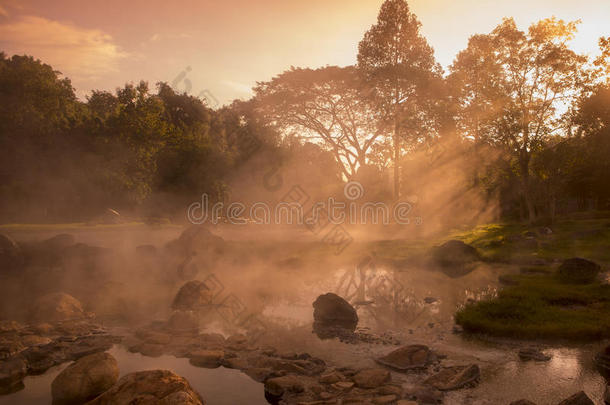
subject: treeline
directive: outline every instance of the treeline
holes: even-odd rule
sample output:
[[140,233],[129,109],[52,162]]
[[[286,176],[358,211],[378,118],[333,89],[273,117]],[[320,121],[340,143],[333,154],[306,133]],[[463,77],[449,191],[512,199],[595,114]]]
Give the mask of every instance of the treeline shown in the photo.
[[385,0],[377,21],[361,39],[356,66],[312,69],[292,68],[267,82],[257,83],[254,98],[213,110],[201,99],[177,92],[164,82],[151,89],[147,83],[128,84],[114,92],[93,91],[84,102],[77,98],[69,80],[33,57],[0,55],[0,222],[78,220],[90,219],[110,208],[138,216],[183,217],[186,206],[206,193],[215,201],[238,195],[242,198],[278,198],[265,195],[261,180],[281,167],[294,184],[308,184],[310,190],[338,195],[345,180],[357,180],[365,186],[367,200],[410,199],[431,215],[469,211],[471,220],[494,204],[494,215],[525,220],[551,221],[558,213],[588,209],[610,209],[609,177],[610,173],[610,41],[600,38],[601,56],[592,60],[573,51],[568,44],[576,31],[576,24],[555,19],[542,20],[525,31],[519,30],[512,19],[506,19],[490,33],[474,35],[445,73],[420,30],[420,24],[405,0]]

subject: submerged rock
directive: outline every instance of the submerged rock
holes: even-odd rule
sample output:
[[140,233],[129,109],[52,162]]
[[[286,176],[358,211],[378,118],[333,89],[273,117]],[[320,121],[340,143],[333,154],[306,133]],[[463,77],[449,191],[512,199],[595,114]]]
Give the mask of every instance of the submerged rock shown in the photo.
[[80,302],[73,296],[60,292],[48,294],[36,300],[32,309],[31,318],[34,322],[53,322],[80,319],[85,318],[85,313]]
[[480,370],[478,365],[474,365],[462,366],[446,367],[438,373],[426,379],[424,383],[432,386],[442,391],[448,391],[460,389],[468,386],[473,386],[478,383],[480,376]]
[[405,371],[413,369],[425,368],[426,367],[437,359],[433,352],[426,345],[410,345],[399,348],[380,358],[376,359],[378,363],[399,371]]
[[595,282],[602,268],[597,263],[581,258],[572,258],[564,261],[560,266],[558,270],[558,274],[561,280],[566,283],[579,284],[586,284]]
[[559,403],[558,405],[595,405],[595,403],[587,396],[585,392],[581,391],[564,400]]
[[224,351],[220,350],[199,350],[191,353],[189,363],[197,367],[214,368],[220,367],[223,361],[224,357]]
[[551,356],[545,354],[539,349],[532,347],[528,348],[524,348],[519,350],[518,355],[521,360],[526,361],[532,360],[537,361],[547,361],[551,359]]
[[62,371],[53,381],[51,387],[53,401],[53,405],[74,405],[81,404],[96,397],[112,387],[118,379],[119,375],[118,363],[115,358],[106,352],[89,355],[81,358]]
[[358,317],[355,308],[341,297],[333,293],[327,293],[318,297],[313,303],[314,311],[314,327],[340,327],[352,331],[354,331],[358,323]]
[[187,380],[180,376],[168,370],[152,370],[131,373],[126,375],[119,380],[114,386],[92,401],[88,402],[88,405],[140,404],[162,404],[203,405],[204,402],[200,395],[192,388]]

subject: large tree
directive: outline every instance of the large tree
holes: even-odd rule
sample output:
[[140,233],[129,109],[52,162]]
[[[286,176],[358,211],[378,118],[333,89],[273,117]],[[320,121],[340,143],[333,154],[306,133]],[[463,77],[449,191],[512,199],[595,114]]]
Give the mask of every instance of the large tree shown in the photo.
[[268,120],[273,122],[287,133],[298,131],[302,136],[320,140],[326,149],[331,151],[342,168],[344,176],[348,179],[353,178],[359,168],[366,164],[367,155],[380,134],[376,125],[377,117],[363,94],[366,90],[355,68],[350,66],[343,68],[330,66],[314,70],[308,69],[293,68],[274,78],[269,82],[259,83],[255,90],[258,107]]
[[432,95],[440,81],[441,69],[435,60],[433,50],[420,32],[421,25],[417,18],[410,10],[406,0],[387,0],[382,4],[377,23],[368,30],[359,45],[358,67],[368,82],[374,89],[370,94],[375,103],[381,118],[379,123],[385,132],[391,133],[392,140],[394,171],[394,194],[397,199],[400,194],[399,164],[401,153],[401,139],[414,143],[431,132],[431,107],[434,103]]
[[530,222],[536,215],[530,176],[530,163],[533,151],[540,147],[549,136],[559,133],[568,126],[567,115],[562,113],[580,96],[590,79],[585,68],[587,59],[569,48],[569,42],[576,31],[576,23],[559,20],[553,18],[540,21],[530,26],[527,33],[518,29],[513,19],[506,19],[488,35],[475,35],[470,39],[467,49],[459,53],[451,68],[450,81],[456,91],[455,95],[460,108],[460,125],[467,134],[480,141],[499,145],[509,151],[515,160],[522,187],[522,192]]

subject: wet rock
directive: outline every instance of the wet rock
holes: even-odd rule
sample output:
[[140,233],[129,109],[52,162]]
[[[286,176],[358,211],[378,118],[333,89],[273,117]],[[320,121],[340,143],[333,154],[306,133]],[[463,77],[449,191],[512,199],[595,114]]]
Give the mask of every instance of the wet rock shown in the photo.
[[271,378],[266,381],[264,385],[265,392],[269,394],[273,397],[280,397],[287,393],[300,393],[304,391],[305,387],[303,383],[299,377],[292,375],[280,376],[282,377]]
[[166,333],[156,331],[147,329],[138,329],[135,334],[135,336],[147,343],[165,345],[169,344],[171,340],[171,336]]
[[470,387],[476,385],[480,378],[480,368],[476,365],[470,365],[468,366],[461,366],[447,367],[443,369],[438,373],[426,379],[424,383],[434,387],[442,391],[448,391],[455,390],[466,387]]
[[346,301],[344,299],[333,293],[327,293],[318,297],[313,304],[314,310],[314,322],[322,326],[337,326],[354,331],[358,322],[358,317],[355,309]]
[[511,405],[537,405],[529,400],[523,399],[522,400],[514,401],[509,404]]
[[595,405],[595,403],[587,396],[585,392],[581,391],[564,400],[559,403],[558,405]]
[[396,405],[418,405],[418,403],[414,401],[406,400],[398,400],[396,403]]
[[350,389],[354,387],[355,383],[353,382],[346,381],[342,381],[340,382],[339,382],[332,384],[333,388],[343,391],[349,390]]
[[14,240],[7,235],[4,234],[0,234],[0,275],[7,275],[15,272],[21,270],[24,264],[24,257],[21,249]]
[[51,343],[52,340],[49,338],[36,335],[22,335],[21,337],[21,341],[23,345],[27,347],[34,346],[47,345],[45,344]]
[[240,351],[241,350],[246,350],[248,347],[248,340],[246,336],[242,334],[235,334],[230,336],[226,339],[225,344],[229,349]]
[[595,282],[602,268],[598,264],[583,258],[572,258],[564,261],[559,267],[558,272],[559,277],[563,282],[575,284],[585,284]]
[[606,385],[604,395],[604,402],[606,405],[610,405],[610,388],[607,383]]
[[118,363],[109,353],[98,353],[81,358],[62,371],[53,381],[51,387],[53,401],[53,405],[74,405],[81,404],[96,397],[112,387],[117,382],[119,375]]
[[199,326],[199,320],[197,314],[193,311],[189,311],[177,310],[172,313],[167,323],[167,328],[170,333],[197,333]]
[[595,362],[596,366],[602,375],[609,379],[610,375],[610,346],[607,346],[602,352],[598,353],[595,357]]
[[23,388],[23,380],[26,376],[27,368],[25,361],[19,357],[13,357],[13,358],[1,361],[0,362],[0,395],[12,393],[17,391]]
[[48,294],[35,301],[30,318],[35,322],[52,322],[79,319],[85,318],[86,315],[80,302],[73,296],[61,292]]
[[413,369],[420,369],[426,367],[437,359],[433,352],[426,346],[422,345],[410,345],[399,348],[380,358],[376,359],[378,363],[399,371],[405,371]]
[[390,372],[384,369],[378,368],[374,368],[372,369],[365,369],[360,371],[355,375],[353,376],[353,380],[357,387],[362,388],[376,388],[387,383],[391,380],[391,376]]
[[547,361],[551,359],[551,356],[545,354],[538,348],[531,347],[529,348],[524,348],[519,350],[518,355],[521,360],[526,361],[532,360],[537,361]]
[[451,240],[439,246],[432,249],[431,253],[432,259],[436,264],[440,266],[444,273],[452,277],[461,277],[469,273],[473,270],[472,264],[481,260],[481,256],[477,249],[458,240]]
[[197,310],[210,305],[213,298],[213,294],[212,292],[203,281],[193,280],[184,284],[177,293],[172,303],[172,309],[177,310]]
[[258,368],[255,367],[244,370],[244,373],[257,382],[261,383],[265,381],[269,378],[273,376],[277,376],[273,370],[269,368]]
[[200,350],[194,352],[190,354],[190,358],[189,363],[197,367],[214,368],[220,367],[223,361],[224,357],[224,352],[220,350]]
[[123,377],[110,389],[92,401],[87,405],[139,404],[162,404],[203,405],[204,402],[200,395],[192,388],[187,380],[180,376],[168,370],[152,370],[137,372],[128,374]]

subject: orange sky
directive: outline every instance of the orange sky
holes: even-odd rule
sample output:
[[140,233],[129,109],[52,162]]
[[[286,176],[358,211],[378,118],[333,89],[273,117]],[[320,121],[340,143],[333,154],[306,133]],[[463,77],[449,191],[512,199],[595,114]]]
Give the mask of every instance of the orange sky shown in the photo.
[[[158,0],[108,0],[104,1],[60,0],[0,0],[0,49],[9,54],[31,54],[50,64],[71,78],[80,96],[86,95],[92,89],[112,89],[128,81],[147,80],[152,84],[158,81],[171,82],[189,66],[186,78],[191,82],[190,93],[196,95],[206,90],[222,103],[241,97],[245,98],[256,81],[265,80],[293,65],[315,67],[328,64],[347,65],[355,62],[358,43],[369,26],[375,22],[381,0],[187,0],[171,2]],[[465,47],[470,34],[489,32],[505,16],[513,16],[523,28],[535,20],[552,16],[570,20],[581,19],[580,32],[573,45],[581,52],[595,52],[598,37],[610,35],[610,0],[569,1],[565,0],[522,0],[502,1],[460,0],[411,0],[409,5],[423,23],[423,32],[435,49],[438,60],[445,67],[449,65],[457,52]],[[177,88],[187,90],[186,81],[181,81]]]

